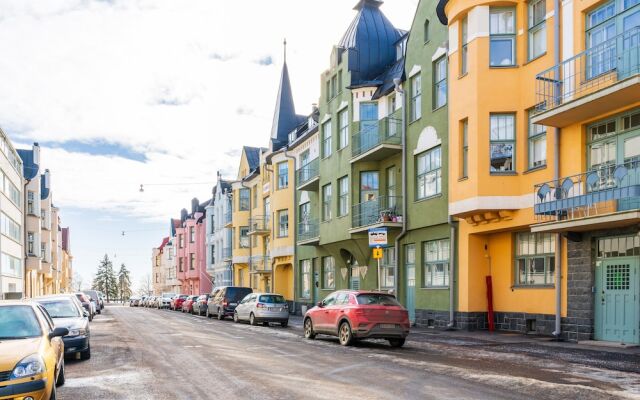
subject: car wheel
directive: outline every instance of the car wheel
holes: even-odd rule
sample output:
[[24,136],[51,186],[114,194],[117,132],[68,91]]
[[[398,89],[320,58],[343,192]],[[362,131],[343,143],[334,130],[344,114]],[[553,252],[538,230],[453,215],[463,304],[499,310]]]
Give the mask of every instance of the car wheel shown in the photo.
[[52,385],[52,388],[51,393],[49,399],[50,400],[56,400],[57,398],[57,394],[56,385]]
[[338,335],[339,333],[339,341],[341,345],[346,346],[350,345],[352,343],[353,339],[351,328],[348,322],[345,321],[340,324]]
[[395,338],[393,339],[389,339],[390,346],[395,348],[399,348],[403,346],[405,344],[405,340],[404,338],[400,338],[400,339]]
[[56,382],[56,386],[60,386],[64,385],[65,381],[65,367],[64,360],[63,358],[61,365],[61,369],[58,374],[58,376]]
[[93,314],[90,314],[89,317],[89,318],[90,323],[93,319]]
[[269,327],[270,326],[269,322],[265,322],[267,321],[263,322],[263,326],[265,327]]
[[250,325],[255,326],[256,324],[256,322],[255,317],[253,313],[251,313],[249,319],[249,321]]
[[288,321],[283,321],[279,324],[281,324],[281,327],[286,328],[288,325]]
[[90,344],[85,351],[81,352],[81,359],[83,360],[87,360],[91,358],[91,351]]
[[99,310],[98,309],[97,314],[101,314],[101,310]]
[[223,320],[224,318],[224,316],[220,309],[218,309],[217,314],[217,319],[219,320]]
[[237,312],[234,312],[233,319],[235,323],[239,323],[240,322]]
[[316,334],[313,328],[313,324],[311,319],[310,317],[305,319],[304,326],[304,334],[305,338],[310,339],[315,339],[316,335]]

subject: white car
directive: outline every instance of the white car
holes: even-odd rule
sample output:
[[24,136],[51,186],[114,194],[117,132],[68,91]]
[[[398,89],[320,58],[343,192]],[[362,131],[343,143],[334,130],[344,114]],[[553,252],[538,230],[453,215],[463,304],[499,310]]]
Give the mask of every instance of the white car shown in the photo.
[[176,297],[178,295],[175,293],[162,293],[161,297],[158,298],[157,303],[157,308],[160,309],[165,309],[163,308],[169,309],[170,307],[172,298]]
[[284,297],[280,294],[266,293],[250,293],[238,305],[234,311],[234,320],[236,323],[242,321],[249,321],[250,325],[255,325],[259,323],[268,326],[270,322],[279,323],[284,327],[288,326],[289,314],[289,307]]

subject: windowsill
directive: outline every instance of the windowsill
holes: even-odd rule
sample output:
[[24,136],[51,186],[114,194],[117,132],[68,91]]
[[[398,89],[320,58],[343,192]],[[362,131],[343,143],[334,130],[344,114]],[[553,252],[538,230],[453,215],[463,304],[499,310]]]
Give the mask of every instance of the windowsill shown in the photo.
[[436,286],[432,287],[422,287],[419,289],[426,290],[449,290],[449,286]]
[[327,223],[331,222],[331,219],[329,219],[321,221],[321,223]]
[[489,66],[490,69],[508,69],[519,68],[519,65],[515,64],[514,65],[496,66]]
[[418,118],[414,120],[409,122],[409,126],[421,120],[421,117]]
[[547,165],[548,164],[546,164],[531,168],[523,172],[523,175],[529,174],[537,171],[546,169]]
[[466,72],[464,73],[459,75],[458,78],[459,79],[461,79],[467,76],[468,74],[468,72]]
[[347,214],[337,216],[337,219],[344,219],[344,218],[349,216],[348,212]]
[[511,288],[512,290],[517,289],[554,289],[556,285],[550,284],[547,284],[543,285],[513,285]]
[[426,45],[430,43],[432,41],[429,39],[425,41],[424,40],[424,45]]
[[439,198],[443,196],[442,193],[440,193],[427,197],[415,200],[414,203],[419,203],[434,199]]
[[440,110],[446,107],[447,105],[447,103],[445,103],[445,104],[439,107],[432,109],[432,112],[435,112]]
[[543,57],[548,53],[546,51],[533,58],[528,60],[528,61],[523,64],[523,66],[525,66]]
[[492,176],[516,176],[519,174],[515,171],[494,171],[489,173]]
[[462,177],[458,178],[458,182],[462,182],[467,180],[470,178],[467,176]]

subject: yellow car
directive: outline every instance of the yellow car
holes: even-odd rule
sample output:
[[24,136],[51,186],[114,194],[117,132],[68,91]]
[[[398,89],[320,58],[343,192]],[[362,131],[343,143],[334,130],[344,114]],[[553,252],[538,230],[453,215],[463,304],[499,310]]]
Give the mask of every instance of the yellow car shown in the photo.
[[8,399],[17,400],[51,400],[56,398],[56,387],[64,384],[64,344],[61,338],[69,333],[67,328],[54,328],[54,324],[45,309],[37,303],[24,301],[0,301],[0,400]]

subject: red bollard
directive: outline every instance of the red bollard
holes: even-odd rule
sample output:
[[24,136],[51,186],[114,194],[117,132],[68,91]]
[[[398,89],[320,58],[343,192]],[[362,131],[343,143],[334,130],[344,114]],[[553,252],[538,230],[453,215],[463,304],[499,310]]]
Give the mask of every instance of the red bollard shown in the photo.
[[487,276],[486,277],[487,294],[488,306],[488,328],[491,333],[495,330],[494,321],[493,299],[492,292],[492,279],[491,275]]

